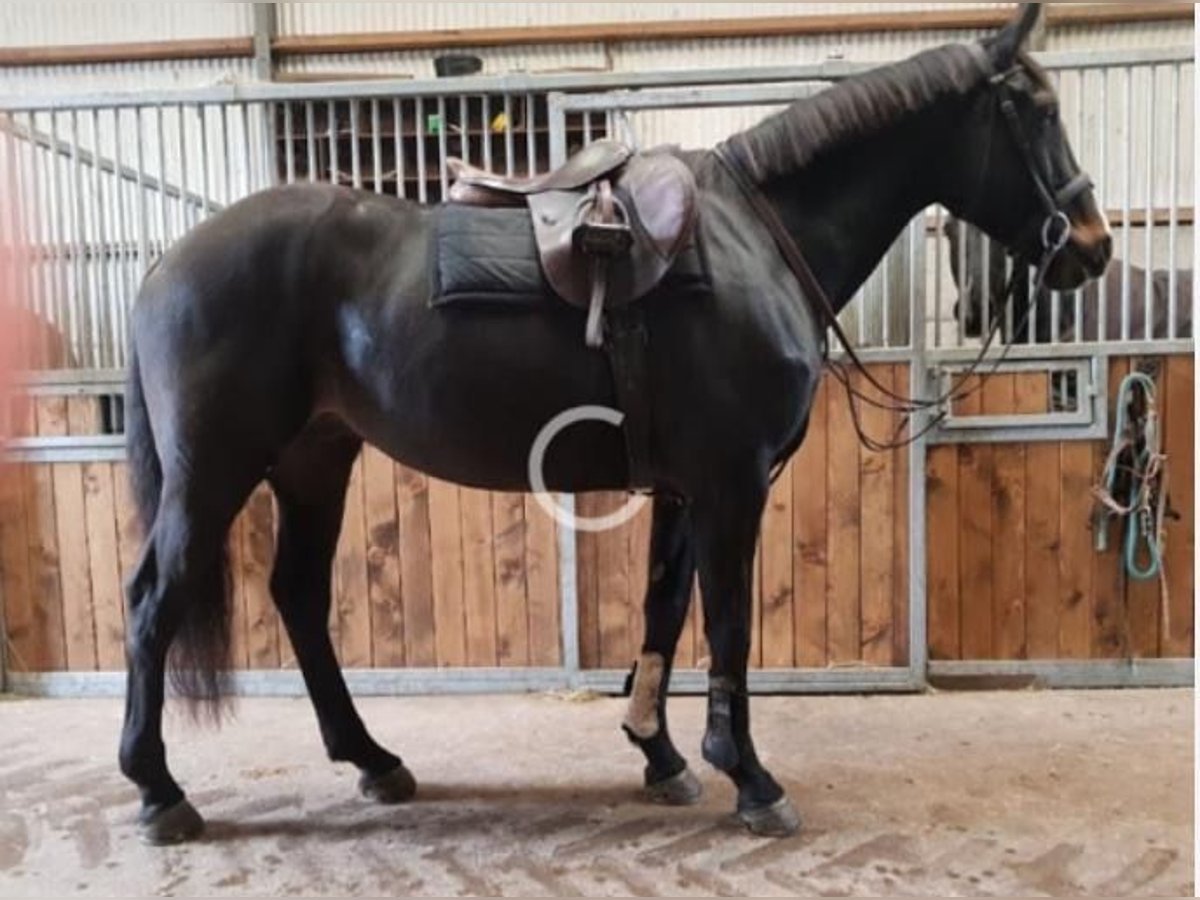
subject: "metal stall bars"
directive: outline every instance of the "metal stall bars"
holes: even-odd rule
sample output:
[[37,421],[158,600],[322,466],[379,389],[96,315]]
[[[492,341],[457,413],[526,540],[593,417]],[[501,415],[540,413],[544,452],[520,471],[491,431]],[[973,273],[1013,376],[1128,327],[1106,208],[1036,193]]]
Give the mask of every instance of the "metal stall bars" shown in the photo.
[[[1070,459],[1073,493],[1087,490],[1075,483],[1088,476],[1086,448],[1071,443],[1099,441],[1108,436],[1111,374],[1130,357],[1153,357],[1169,368],[1194,353],[1190,316],[1194,214],[1188,199],[1194,195],[1194,59],[1191,47],[1037,55],[1058,89],[1062,118],[1084,169],[1095,175],[1098,196],[1115,229],[1115,262],[1094,288],[1070,293],[1047,292],[1024,328],[1017,328],[1020,311],[991,308],[1012,265],[996,256],[997,246],[971,230],[961,230],[957,244],[942,238],[943,212],[932,214],[937,272],[922,329],[928,340],[922,359],[928,392],[962,374],[980,349],[980,323],[1003,315],[1007,344],[992,349],[991,359],[1005,358],[996,371],[1016,386],[1016,394],[1008,405],[997,394],[977,396],[955,409],[928,439],[929,453],[944,445],[979,444],[981,454],[1009,455],[1004,444],[1022,443],[1054,472],[1036,475],[1057,481],[1059,458]],[[1058,603],[1071,584],[1057,582],[1028,596],[1027,654],[1046,658],[997,659],[977,658],[979,640],[966,640],[966,622],[959,623],[962,658],[933,660],[928,669],[934,677],[992,676],[1034,679],[1048,685],[1077,687],[1191,685],[1194,667],[1191,659],[1131,658],[1103,659],[1064,659],[1081,653],[1076,639],[1067,655],[1060,635],[1055,653],[1047,640],[1033,641],[1033,607]],[[1064,542],[1045,561],[1068,572],[1081,561],[1097,566],[1085,552],[1088,531],[1075,500],[1062,493],[1059,508],[1044,511],[1058,522],[1049,530]],[[953,253],[961,270],[983,280],[982,289],[954,315],[951,301],[962,296],[944,263]],[[967,327],[967,309],[982,300],[973,331]],[[979,524],[957,522],[961,534]],[[992,622],[994,647],[1001,617]],[[1073,554],[1080,558],[1068,566],[1062,559]],[[1123,606],[1108,615],[1130,615]],[[1174,428],[1191,427],[1191,422],[1176,421]],[[1029,504],[1049,502],[1030,495]],[[1047,483],[1051,497],[1061,488]]]

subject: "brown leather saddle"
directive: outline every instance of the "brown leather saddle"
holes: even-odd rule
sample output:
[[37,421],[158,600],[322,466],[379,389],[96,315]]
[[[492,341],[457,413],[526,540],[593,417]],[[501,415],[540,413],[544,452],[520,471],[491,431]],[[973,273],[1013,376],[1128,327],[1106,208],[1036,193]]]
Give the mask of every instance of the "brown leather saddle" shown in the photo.
[[663,278],[692,236],[696,217],[695,182],[690,168],[665,150],[637,153],[625,143],[605,140],[592,143],[551,172],[525,178],[506,178],[450,158],[447,163],[454,180],[448,195],[449,202],[477,206],[527,206],[531,213],[541,267],[552,289],[570,304],[588,311],[585,339],[589,347],[603,346],[603,310],[627,305],[648,294]]

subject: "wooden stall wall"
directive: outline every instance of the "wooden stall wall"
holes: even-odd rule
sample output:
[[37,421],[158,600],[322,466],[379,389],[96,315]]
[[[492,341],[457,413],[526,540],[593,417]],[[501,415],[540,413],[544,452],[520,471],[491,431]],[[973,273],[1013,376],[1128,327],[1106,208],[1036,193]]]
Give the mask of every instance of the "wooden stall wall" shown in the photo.
[[[396,464],[369,448],[356,464],[348,492],[343,530],[333,574],[334,596],[329,622],[343,666],[351,667],[554,666],[560,664],[560,609],[555,526],[530,497],[469,490],[431,479]],[[0,465],[0,569],[12,672],[115,670],[123,668],[124,608],[122,585],[138,561],[140,530],[123,462]],[[233,659],[240,670],[294,667],[294,657],[273,606],[268,584],[274,555],[275,510],[270,490],[263,485],[250,499],[231,531],[229,546],[234,580],[232,627]],[[23,404],[22,434],[96,434],[96,398],[55,396]]]
[[[1164,617],[1157,582],[1126,583],[1119,572],[1116,530],[1104,555],[1093,551],[1090,490],[1108,450],[1105,441],[932,447],[928,459],[928,586],[930,654],[933,659],[1180,657],[1192,654],[1194,369],[1191,357],[1160,358],[1160,409],[1171,467],[1171,500],[1180,517],[1168,524],[1167,561],[1169,606]],[[558,566],[554,524],[529,497],[472,491],[426,478],[368,449],[355,466],[335,569],[331,629],[343,664],[353,667],[550,666],[560,664]],[[841,389],[827,380],[818,393],[806,442],[772,488],[755,565],[754,665],[761,668],[903,665],[908,657],[908,453],[875,454],[860,448]],[[122,463],[11,464],[0,468],[0,574],[13,672],[113,670],[123,667],[123,581],[137,561],[140,535]],[[622,530],[577,536],[581,662],[587,668],[626,668],[640,649],[649,509]],[[232,530],[234,657],[238,668],[267,669],[295,665],[269,596],[275,514],[270,493],[263,487],[253,496]],[[19,434],[95,434],[96,398],[47,396],[20,405]],[[1034,407],[1045,398],[1045,384],[1023,376],[991,378],[976,399],[982,412]],[[706,654],[699,603],[694,602],[676,664],[702,667]],[[864,409],[870,433],[887,435],[898,424],[890,414]],[[580,512],[595,515],[623,497],[581,496]],[[906,390],[906,366],[875,366],[875,375]],[[1121,359],[1110,371],[1110,396],[1133,363]]]
[[[1165,562],[1167,601],[1164,605],[1158,580],[1137,582],[1122,577],[1120,523],[1111,524],[1107,553],[1094,550],[1092,485],[1098,480],[1110,447],[1106,441],[942,446],[931,448],[927,458],[928,510],[927,548],[930,658],[940,660],[1100,659],[1134,657],[1192,657],[1194,645],[1194,364],[1191,356],[1148,357],[1158,368],[1158,407],[1170,472],[1169,497],[1180,518],[1168,521]],[[973,400],[982,414],[1037,410],[1046,400],[1045,376],[1009,375],[989,377]],[[1119,382],[1138,362],[1115,358],[1109,370],[1110,430]]]
[[[751,661],[755,668],[775,669],[906,665],[908,656],[908,450],[877,454],[861,447],[842,388],[826,378],[818,390],[805,443],[777,479],[768,498],[754,569],[754,622]],[[578,534],[577,549],[581,665],[592,669],[627,668],[639,652],[643,633],[642,602],[646,583],[650,513],[649,506],[625,527],[607,532]],[[703,667],[707,656],[699,599],[694,587],[690,616],[675,659],[677,668]],[[863,409],[864,429],[875,436],[890,436],[901,425],[893,413]],[[598,516],[624,501],[623,495],[597,494],[580,497],[579,513]],[[878,365],[870,367],[875,377],[898,391],[908,390],[907,366]]]

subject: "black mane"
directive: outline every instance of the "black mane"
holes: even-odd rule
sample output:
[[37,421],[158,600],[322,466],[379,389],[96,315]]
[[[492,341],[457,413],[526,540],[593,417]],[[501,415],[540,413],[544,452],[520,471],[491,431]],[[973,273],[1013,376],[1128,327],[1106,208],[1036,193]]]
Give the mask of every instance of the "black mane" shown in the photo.
[[855,140],[871,135],[948,95],[966,95],[989,73],[985,55],[979,44],[950,44],[926,51],[898,63],[850,77],[812,97],[801,99],[751,128],[728,139],[758,183],[796,171],[822,153]]

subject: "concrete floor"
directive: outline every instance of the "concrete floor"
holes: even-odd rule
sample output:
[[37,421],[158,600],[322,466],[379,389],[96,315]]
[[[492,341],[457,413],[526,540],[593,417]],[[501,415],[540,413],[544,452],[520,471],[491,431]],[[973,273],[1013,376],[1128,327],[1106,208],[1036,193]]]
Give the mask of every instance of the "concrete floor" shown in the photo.
[[202,842],[163,850],[142,846],[133,834],[134,792],[116,771],[117,700],[0,702],[0,896],[129,895],[670,895],[1193,895],[1193,705],[1191,691],[931,695],[911,697],[765,698],[754,701],[758,747],[805,817],[801,835],[781,842],[750,837],[730,821],[733,790],[697,759],[704,709],[697,699],[672,700],[673,729],[707,788],[700,806],[669,810],[637,802],[640,760],[617,729],[624,703],[608,699],[576,703],[549,696],[363,700],[359,708],[381,742],[401,752],[422,783],[418,801],[404,807],[378,808],[356,798],[353,772],[324,761],[308,704],[298,700],[241,700],[237,719],[219,732],[195,728],[175,715],[167,732],[172,767],[210,826]]

